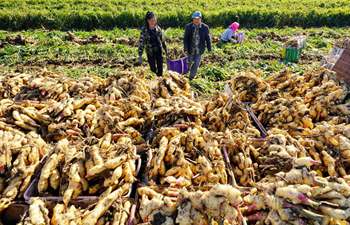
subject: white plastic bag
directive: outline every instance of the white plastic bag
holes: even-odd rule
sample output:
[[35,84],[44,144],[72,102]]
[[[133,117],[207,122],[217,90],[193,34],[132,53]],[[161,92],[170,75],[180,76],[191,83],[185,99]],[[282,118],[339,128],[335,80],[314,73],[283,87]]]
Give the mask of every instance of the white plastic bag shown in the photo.
[[337,62],[341,56],[343,54],[344,50],[343,48],[334,47],[331,51],[329,55],[321,62],[321,66],[326,67],[324,68],[332,69]]
[[228,83],[226,83],[224,87],[224,93],[228,95],[228,96],[232,96],[233,94],[233,93]]

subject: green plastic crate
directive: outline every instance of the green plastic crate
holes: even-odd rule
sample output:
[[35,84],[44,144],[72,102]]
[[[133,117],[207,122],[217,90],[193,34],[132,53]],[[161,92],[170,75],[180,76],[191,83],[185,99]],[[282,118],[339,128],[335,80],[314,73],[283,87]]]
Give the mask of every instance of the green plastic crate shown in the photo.
[[302,49],[301,48],[287,47],[288,48],[284,48],[282,55],[284,63],[291,63],[289,62],[295,63],[299,61],[301,54]]

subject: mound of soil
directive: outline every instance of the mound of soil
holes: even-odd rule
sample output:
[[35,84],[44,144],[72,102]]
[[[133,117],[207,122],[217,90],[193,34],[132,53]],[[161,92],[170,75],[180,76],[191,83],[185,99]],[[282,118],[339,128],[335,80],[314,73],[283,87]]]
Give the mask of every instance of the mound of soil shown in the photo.
[[67,32],[67,34],[65,38],[66,40],[82,45],[90,44],[91,43],[96,43],[94,44],[101,43],[105,43],[105,41],[102,37],[97,35],[93,35],[85,39],[82,39],[76,36],[71,32]]

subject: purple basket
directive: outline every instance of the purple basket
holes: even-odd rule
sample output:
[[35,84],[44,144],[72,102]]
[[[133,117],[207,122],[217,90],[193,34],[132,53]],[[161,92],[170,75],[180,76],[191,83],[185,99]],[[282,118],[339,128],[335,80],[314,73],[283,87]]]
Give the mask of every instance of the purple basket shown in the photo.
[[167,64],[168,70],[176,72],[180,74],[186,74],[189,70],[188,61],[188,57],[184,57],[179,59],[173,60],[167,59]]

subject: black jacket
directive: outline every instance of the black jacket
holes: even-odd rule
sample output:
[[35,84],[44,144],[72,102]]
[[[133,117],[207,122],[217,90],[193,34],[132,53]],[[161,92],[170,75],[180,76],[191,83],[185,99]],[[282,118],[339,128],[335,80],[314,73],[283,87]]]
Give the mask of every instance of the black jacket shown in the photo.
[[144,27],[141,28],[141,35],[140,35],[138,51],[139,55],[142,55],[144,48],[146,48],[146,53],[150,55],[151,55],[154,53],[154,49],[160,50],[163,48],[167,53],[167,48],[164,34],[161,28],[157,25],[155,29],[156,35],[158,40],[157,42],[159,43],[151,43],[151,40],[150,31],[148,28]]
[[[205,47],[207,47],[208,51],[211,51],[211,40],[209,31],[209,27],[206,24],[202,23],[199,29],[200,41],[199,46],[200,50],[200,54],[203,54],[205,50]],[[185,28],[184,41],[184,49],[187,53],[191,55],[192,47],[192,43],[193,33],[195,28],[193,24],[192,23],[188,23]]]

